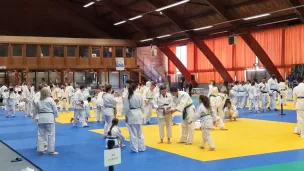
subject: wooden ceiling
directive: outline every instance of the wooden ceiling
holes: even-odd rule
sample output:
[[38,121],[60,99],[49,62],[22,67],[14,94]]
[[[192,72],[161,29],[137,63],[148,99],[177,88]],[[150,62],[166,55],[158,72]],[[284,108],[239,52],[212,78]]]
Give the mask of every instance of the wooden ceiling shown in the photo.
[[[287,24],[296,24],[300,23],[304,8],[304,0],[217,0],[224,8],[224,12],[229,14],[234,21],[232,22],[219,13],[210,2],[215,0],[193,0],[178,6],[164,10],[163,14],[154,11],[158,7],[165,6],[182,0],[104,0],[96,1],[94,5],[84,8],[84,5],[95,0],[2,0],[0,3],[0,35],[42,36],[69,37],[98,38],[108,38],[131,39],[138,41],[138,45],[144,45],[148,43],[141,43],[139,40],[156,37],[168,34],[172,34],[172,36],[165,38],[157,39],[157,42],[167,42],[180,39],[187,38],[189,34],[196,36],[207,35],[222,31],[230,31],[234,27],[243,28],[255,26],[261,24],[295,18],[300,18],[296,20],[290,20]],[[120,25],[114,26],[115,23],[137,16],[145,13],[143,17]],[[243,18],[266,13],[270,13],[272,15],[256,19],[244,21]],[[192,29],[203,27],[213,25],[213,28],[199,31],[192,31]],[[298,8],[292,8],[296,6],[302,6]],[[189,30],[186,32],[182,31]]]

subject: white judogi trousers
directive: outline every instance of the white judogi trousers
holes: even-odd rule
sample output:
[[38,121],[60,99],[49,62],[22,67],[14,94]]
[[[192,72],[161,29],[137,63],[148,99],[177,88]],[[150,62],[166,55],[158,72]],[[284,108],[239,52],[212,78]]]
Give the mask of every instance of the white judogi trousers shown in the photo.
[[145,115],[144,120],[144,124],[147,124],[145,123],[150,122],[152,113],[152,104],[150,103],[146,104],[144,106],[144,117]]
[[225,127],[224,120],[223,122],[224,115],[223,117],[224,113],[225,112],[221,113],[222,109],[221,110],[220,112],[217,112],[217,108],[215,107],[211,107],[212,112],[213,111],[215,118],[216,116],[216,121],[218,125],[220,128],[220,129],[224,129]]
[[61,100],[60,104],[60,108],[61,112],[63,109],[64,107],[66,112],[67,111],[69,110],[68,103],[67,99],[63,99],[64,100]]
[[250,99],[249,111],[253,111],[252,110],[254,107],[256,111],[259,111],[259,104],[258,106],[259,101],[258,101],[257,97],[253,99],[250,98],[249,101]]
[[42,152],[44,151],[44,147],[47,143],[48,148],[48,152],[54,152],[55,150],[55,123],[40,123],[42,124],[38,124],[38,137],[37,150],[38,152]]
[[[282,100],[284,106],[285,104],[286,106],[287,98],[286,93],[287,95],[287,90],[284,91],[281,91],[281,94],[279,94],[279,103],[280,105]],[[281,100],[281,96],[282,94],[282,98]]]
[[25,102],[25,116],[29,116],[32,110],[32,102],[27,100]]
[[73,125],[76,126],[77,126],[77,118],[79,118],[79,121],[82,125],[82,127],[87,126],[87,123],[85,117],[85,110],[83,109],[74,109],[74,121]]
[[139,152],[139,151],[141,152],[146,150],[146,148],[144,144],[144,137],[142,133],[142,125],[138,124],[131,124],[129,125],[130,139],[130,143],[132,152]]
[[105,115],[105,121],[104,130],[105,134],[104,135],[106,136],[112,124],[112,120],[114,119],[114,115]]
[[266,110],[268,103],[268,93],[263,93],[261,94],[262,108],[261,106],[262,110]]
[[213,126],[213,121],[211,116],[209,115],[205,116],[201,119],[202,136],[203,138],[202,142],[201,147],[205,147],[206,142],[208,143],[210,148],[215,148],[214,145],[213,141],[211,137],[211,134],[210,133]]
[[15,116],[15,105],[5,105],[5,112],[6,116],[10,116],[9,115],[11,112],[12,116]]
[[244,108],[245,107],[246,97],[245,95],[241,95],[243,96],[239,96],[237,97],[238,101],[238,104],[240,108]]
[[304,110],[296,110],[297,114],[297,125],[294,130],[294,133],[301,135],[301,138],[304,138]]
[[103,106],[97,106],[96,111],[96,119],[98,123],[100,121],[103,122],[105,121],[105,117],[103,113]]
[[189,123],[191,119],[194,115],[194,111],[195,112],[193,108],[191,107],[190,107],[186,109],[187,114],[187,118],[183,120],[182,121],[182,125],[181,123],[182,129],[182,135],[180,141],[180,142],[184,143],[188,143],[190,144],[192,143],[195,130],[195,124],[193,121],[190,125]]
[[[270,105],[269,106],[271,110],[275,110],[276,108],[276,102],[277,92],[275,91],[274,90],[272,94],[270,94]],[[271,89],[270,91],[272,91]]]
[[166,132],[167,138],[172,138],[172,115],[167,115],[162,118],[159,118],[158,121],[159,131],[160,139],[164,139],[165,135],[164,134],[164,129],[165,129],[164,127],[166,126]]

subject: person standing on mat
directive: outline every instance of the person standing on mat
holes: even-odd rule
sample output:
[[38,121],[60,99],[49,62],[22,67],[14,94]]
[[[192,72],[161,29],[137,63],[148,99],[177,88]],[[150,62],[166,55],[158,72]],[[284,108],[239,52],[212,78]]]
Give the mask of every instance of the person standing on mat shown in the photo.
[[172,96],[172,103],[173,105],[171,109],[171,113],[178,112],[176,111],[182,112],[182,135],[179,143],[184,143],[187,145],[191,145],[193,140],[193,137],[195,129],[195,123],[193,123],[193,122],[189,124],[190,120],[193,116],[195,111],[195,107],[191,98],[188,93],[182,91],[178,91],[177,88],[173,87],[169,89],[171,90],[170,91]]
[[14,89],[15,88],[11,87],[9,88],[9,92],[7,92],[5,97],[3,98],[7,98],[5,100],[5,111],[6,117],[9,117],[10,112],[11,113],[13,118],[14,116],[15,118],[15,113],[16,99],[16,95],[14,91]]
[[150,87],[151,88],[146,89],[143,94],[144,102],[144,116],[145,114],[144,120],[144,124],[151,124],[150,119],[151,121],[152,109],[152,103],[154,96],[156,93],[155,89],[156,87],[156,83],[152,81]]
[[135,92],[137,88],[135,84],[130,84],[128,90],[128,97],[123,100],[123,115],[126,116],[126,123],[127,123],[130,135],[130,138],[131,152],[137,153],[138,152],[142,152],[146,150],[146,148],[144,144],[144,137],[142,131],[142,124],[143,104],[143,98],[141,94]]
[[293,90],[293,96],[294,106],[296,110],[297,114],[297,125],[294,130],[294,133],[298,134],[302,137],[300,138],[304,138],[304,86],[303,79],[304,78],[300,77],[298,79],[298,86],[296,86]]
[[170,107],[172,99],[171,95],[169,93],[168,94],[165,86],[159,86],[160,92],[155,94],[153,101],[153,105],[156,110],[158,118],[159,133],[160,137],[160,142],[158,143],[163,143],[164,135],[164,128],[166,125],[167,135],[166,133],[168,140],[168,144],[172,144],[171,143],[170,139],[172,138],[172,114],[166,114],[166,111],[170,110],[171,107]]
[[97,122],[101,122],[103,125],[105,121],[104,116],[103,110],[104,108],[103,95],[105,94],[104,89],[104,87],[101,87],[98,91],[97,99],[97,103],[96,106],[97,104],[96,113],[96,118]]
[[270,91],[269,89],[270,102],[270,106],[269,104],[270,110],[272,110],[279,111],[276,108],[276,101],[277,95],[279,91],[278,89],[278,87],[279,89],[278,84],[275,74],[272,74],[272,77],[268,80],[268,84]]
[[39,155],[40,155],[44,154],[45,146],[47,143],[48,151],[51,155],[57,155],[58,153],[59,152],[55,152],[55,118],[58,117],[58,113],[55,101],[51,98],[51,93],[48,88],[43,88],[41,91],[41,96],[39,101],[35,103],[34,108],[35,108],[34,113],[36,115],[35,119],[38,124],[38,137],[37,150]]
[[[286,97],[288,89],[288,82],[283,80],[281,80],[281,81],[278,85],[280,93],[279,96],[279,102],[280,102],[284,103],[282,104],[286,106]],[[281,97],[282,94],[282,99]]]
[[261,94],[261,99],[262,103],[261,110],[262,112],[266,112],[268,103],[268,101],[269,95],[268,97],[269,89],[267,82],[266,84],[266,79],[263,79],[261,85],[260,83],[259,87]]
[[87,123],[85,119],[85,115],[84,102],[85,99],[84,98],[83,92],[85,88],[83,87],[85,86],[81,85],[79,90],[75,93],[74,102],[75,103],[74,110],[74,119],[73,126],[76,127],[77,125],[78,118],[80,123],[81,121],[82,127],[88,127]]
[[106,137],[106,133],[108,132],[110,127],[111,127],[112,120],[113,120],[115,116],[115,112],[114,111],[116,108],[117,101],[116,103],[115,98],[112,93],[112,86],[110,85],[106,85],[105,88],[105,93],[103,97],[104,105],[104,113],[103,113],[105,117],[105,121],[104,132],[105,132],[104,136]]

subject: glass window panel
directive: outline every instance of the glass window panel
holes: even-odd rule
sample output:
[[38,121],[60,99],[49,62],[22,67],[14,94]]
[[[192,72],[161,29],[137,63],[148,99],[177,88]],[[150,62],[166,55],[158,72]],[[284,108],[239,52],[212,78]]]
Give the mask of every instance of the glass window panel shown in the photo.
[[112,47],[103,47],[103,57],[107,58],[111,58],[112,56]]
[[76,57],[76,47],[78,46],[67,46],[67,56],[70,57]]
[[64,46],[54,46],[54,57],[64,57]]
[[92,47],[92,57],[100,57],[100,47]]
[[14,44],[12,45],[13,51],[13,56],[22,56],[22,45],[18,44]]
[[79,57],[82,58],[88,58],[88,53],[89,52],[88,48],[89,50],[88,46],[79,46]]
[[41,57],[49,57],[50,55],[50,45],[43,45],[39,46],[41,47]]
[[8,55],[8,44],[0,44],[0,57],[7,57]]
[[126,56],[127,58],[134,57],[135,57],[135,48],[133,47],[127,47],[126,50]]
[[[187,66],[187,46],[185,45],[181,46],[177,46],[176,49],[176,55],[178,59],[182,62],[184,66]],[[176,71],[179,72],[178,68],[176,68]]]
[[27,44],[26,47],[26,57],[37,57],[37,45],[35,45]]
[[123,57],[123,47],[116,47],[115,49],[116,53],[116,57]]

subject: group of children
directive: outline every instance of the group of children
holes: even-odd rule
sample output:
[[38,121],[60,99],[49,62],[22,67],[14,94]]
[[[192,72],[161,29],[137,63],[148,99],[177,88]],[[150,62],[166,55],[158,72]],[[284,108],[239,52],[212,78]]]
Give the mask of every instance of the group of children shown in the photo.
[[288,82],[281,81],[279,84],[274,74],[267,82],[265,78],[259,84],[256,79],[252,81],[242,82],[235,81],[234,84],[229,93],[229,96],[233,105],[241,109],[245,107],[249,102],[249,110],[251,113],[254,109],[258,113],[267,111],[267,109],[276,111],[277,99],[279,99],[278,103],[279,102],[286,105],[286,101],[288,88]]

